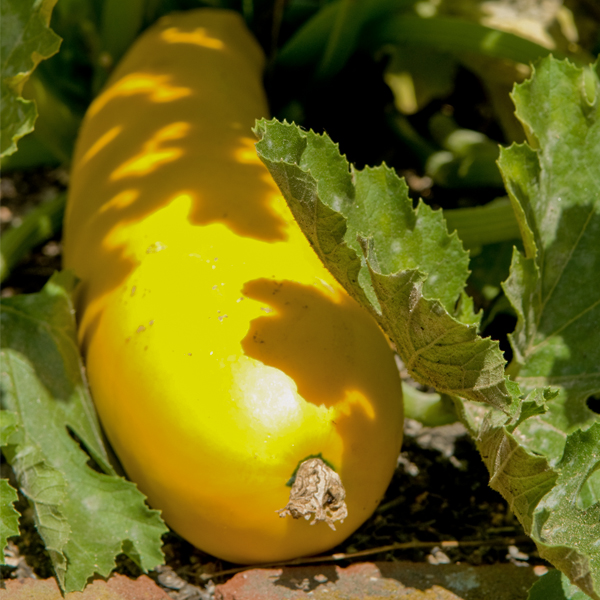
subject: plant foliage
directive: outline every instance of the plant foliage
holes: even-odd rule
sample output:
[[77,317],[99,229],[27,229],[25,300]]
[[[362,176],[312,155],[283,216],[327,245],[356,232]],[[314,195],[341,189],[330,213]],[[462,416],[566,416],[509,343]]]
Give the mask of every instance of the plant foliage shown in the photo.
[[32,131],[37,114],[35,103],[24,99],[22,95],[23,86],[40,61],[53,55],[58,51],[61,40],[49,27],[50,16],[57,0],[2,0],[1,7],[0,61],[2,73],[0,80],[2,109],[0,128],[1,139],[0,156],[9,155],[17,150],[16,141]]
[[[150,510],[144,503],[145,498],[134,485],[116,474],[108,459],[92,402],[87,389],[76,341],[74,312],[69,295],[74,280],[66,272],[52,278],[40,293],[2,299],[1,338],[3,425],[2,451],[14,470],[20,489],[32,505],[36,527],[45,543],[61,588],[66,592],[83,589],[89,577],[95,574],[107,577],[115,566],[114,557],[123,552],[146,571],[162,563],[161,535],[167,531],[157,511]],[[14,535],[14,519],[4,507],[9,527],[1,532],[3,537]]]
[[523,236],[525,255],[515,250],[505,290],[520,319],[511,340],[516,356],[509,370],[512,380],[504,376],[505,361],[496,343],[477,334],[477,318],[463,290],[468,272],[468,258],[456,236],[448,236],[442,216],[421,203],[414,210],[405,185],[387,166],[357,170],[349,165],[330,138],[284,123],[262,120],[256,126],[258,154],[272,174],[317,254],[348,291],[371,311],[393,341],[407,369],[416,380],[455,397],[460,412],[490,472],[490,485],[502,493],[544,556],[594,599],[600,592],[600,527],[599,480],[595,474],[600,467],[600,421],[584,402],[600,389],[600,351],[597,343],[600,318],[600,248],[596,242],[600,237],[600,86],[597,69],[577,68],[567,62],[551,58],[540,61],[531,79],[516,88],[513,97],[531,142],[502,150],[500,165]]
[[[258,153],[282,191],[302,229],[325,265],[388,333],[412,378],[439,391],[435,400],[411,396],[415,415],[432,411],[431,422],[446,422],[448,398],[472,437],[490,474],[490,485],[503,495],[542,555],[559,569],[543,577],[531,590],[529,599],[600,600],[600,419],[589,407],[589,398],[600,393],[600,62],[585,67],[592,59],[571,34],[550,36],[551,24],[559,21],[560,3],[513,14],[501,0],[452,2],[402,0],[289,2],[281,13],[266,0],[212,1],[199,4],[239,9],[271,55],[270,73],[289,73],[292,91],[305,86],[319,97],[319,85],[336,78],[357,54],[391,58],[382,72],[396,106],[389,119],[390,127],[419,160],[424,173],[443,189],[505,188],[509,196],[463,209],[437,212],[421,200],[415,206],[406,183],[388,165],[358,169],[350,165],[330,138],[278,120],[257,122]],[[118,476],[110,462],[87,388],[77,345],[69,273],[55,275],[40,293],[2,299],[0,445],[30,506],[63,591],[81,590],[92,575],[108,576],[119,553],[124,553],[146,571],[162,562],[161,535],[167,529],[133,484]],[[50,160],[68,163],[83,111],[138,33],[164,13],[190,7],[189,0],[62,0],[55,8],[56,0],[1,0],[1,155],[27,167]],[[507,140],[525,141],[501,149],[491,136],[459,125],[457,120],[438,111],[429,120],[430,140],[414,129],[407,117],[451,92],[460,68],[475,74],[490,94],[498,122]],[[3,237],[1,278],[34,245],[47,238],[61,220],[64,198],[35,210],[25,224]],[[17,492],[7,480],[0,480],[0,545],[18,533]],[[499,313],[515,314],[516,328],[510,337],[513,359],[508,366],[497,341],[482,335],[483,328]],[[500,302],[483,316],[465,290],[472,286]],[[528,68],[524,64],[548,56],[551,47],[555,57],[537,61],[531,77],[514,88],[511,103],[507,92]],[[22,97],[29,79],[37,104]],[[345,128],[357,137],[361,115]],[[273,21],[261,32],[267,12]],[[562,58],[569,53],[578,67]]]

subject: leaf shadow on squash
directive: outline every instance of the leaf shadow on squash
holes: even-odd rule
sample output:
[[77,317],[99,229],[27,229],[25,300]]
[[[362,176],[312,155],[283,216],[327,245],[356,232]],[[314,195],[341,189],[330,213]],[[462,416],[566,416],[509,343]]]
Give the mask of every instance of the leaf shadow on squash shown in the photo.
[[[256,156],[251,129],[257,116],[257,105],[267,107],[259,76],[251,67],[263,69],[260,59],[240,64],[240,57],[196,38],[189,32],[180,32],[179,38],[172,32],[160,41],[165,47],[153,49],[152,57],[137,57],[133,73],[131,64],[116,70],[109,84],[88,111],[78,143],[65,224],[65,265],[74,269],[82,280],[78,304],[84,305],[119,286],[135,268],[138,258],[132,255],[130,246],[114,235],[120,228],[142,221],[184,194],[192,201],[188,222],[198,227],[221,222],[238,235],[270,242],[287,240],[286,223],[272,207],[272,195],[276,189],[266,169]],[[243,89],[250,99],[247,103],[232,101],[228,96],[236,90]],[[102,248],[101,252],[88,255],[71,248]],[[247,80],[243,87],[232,79],[244,66],[242,78]],[[214,52],[223,55],[215,61]],[[193,66],[181,70],[180,64]],[[92,279],[93,288],[86,281]]]
[[[352,472],[371,458],[375,473],[381,467],[381,456],[392,455],[382,448],[399,444],[402,421],[400,407],[396,434],[392,434],[394,428],[380,422],[384,415],[390,418],[390,403],[401,405],[401,389],[399,376],[397,395],[390,393],[390,379],[396,374],[394,360],[387,343],[371,316],[350,297],[340,293],[328,294],[310,286],[287,280],[277,281],[264,278],[247,282],[243,289],[245,296],[268,304],[274,311],[251,321],[247,336],[242,340],[242,347],[246,355],[284,372],[296,382],[299,394],[307,401],[335,410],[334,426],[344,443],[342,454],[342,479],[344,471]],[[372,473],[363,472],[364,485],[369,485]]]
[[[380,370],[384,365],[367,370],[363,365],[373,362],[375,356],[393,360],[386,342],[371,316],[352,299],[339,293],[328,295],[314,287],[287,280],[279,281],[264,278],[247,282],[241,292],[246,296],[266,303],[275,311],[251,321],[249,332],[242,342],[245,354],[284,372],[297,383],[300,395],[308,401],[328,408],[343,400],[349,390],[359,390],[367,399],[380,395],[380,378],[373,375],[375,369]],[[375,417],[375,406],[368,410]]]

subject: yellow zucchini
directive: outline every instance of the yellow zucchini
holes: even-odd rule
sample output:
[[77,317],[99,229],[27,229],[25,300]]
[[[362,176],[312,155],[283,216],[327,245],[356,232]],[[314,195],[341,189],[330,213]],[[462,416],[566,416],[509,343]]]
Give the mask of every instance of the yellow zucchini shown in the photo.
[[[129,51],[87,113],[77,142],[64,229],[64,265],[81,278],[76,297],[80,341],[92,393],[103,427],[127,473],[174,530],[201,549],[232,562],[249,563],[279,560],[321,552],[339,543],[371,515],[385,491],[394,469],[402,438],[401,385],[390,347],[372,317],[351,299],[318,260],[255,151],[251,126],[268,112],[262,84],[263,53],[237,13],[223,10],[201,9],[167,16],[143,34]],[[277,515],[288,501],[290,479],[304,458],[319,456],[340,476],[346,490],[347,518],[333,528]]]

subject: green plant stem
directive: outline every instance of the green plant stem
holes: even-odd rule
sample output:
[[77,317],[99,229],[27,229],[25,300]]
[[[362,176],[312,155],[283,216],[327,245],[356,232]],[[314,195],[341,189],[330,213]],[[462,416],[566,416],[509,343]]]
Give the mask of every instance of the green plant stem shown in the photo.
[[4,281],[14,267],[27,253],[59,232],[61,228],[66,200],[66,193],[61,193],[55,198],[38,206],[26,216],[20,226],[9,229],[2,237],[0,259],[0,281]]
[[483,206],[457,209],[445,210],[444,215],[450,233],[456,230],[459,237],[462,241],[465,248],[471,248],[499,242],[520,239],[520,232],[516,218],[508,197],[501,197]]
[[448,396],[432,393],[421,392],[411,385],[402,382],[403,395],[404,401],[404,413],[406,418],[410,418],[416,420],[425,426],[430,427],[445,425],[457,421],[457,417],[452,402]]

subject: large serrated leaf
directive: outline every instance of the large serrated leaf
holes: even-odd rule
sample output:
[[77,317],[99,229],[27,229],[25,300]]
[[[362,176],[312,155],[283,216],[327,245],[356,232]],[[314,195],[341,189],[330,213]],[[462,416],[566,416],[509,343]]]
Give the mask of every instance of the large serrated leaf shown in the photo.
[[13,154],[17,149],[17,141],[25,135],[33,130],[37,112],[34,102],[24,100],[21,94],[23,86],[40,61],[50,57],[58,51],[61,39],[48,27],[52,11],[57,0],[2,0],[0,18],[1,33],[0,38],[0,66],[1,70],[0,89],[2,108],[0,120],[0,156]]
[[[511,433],[499,426],[493,434],[513,438],[518,445],[520,456],[519,472],[554,473],[555,481],[538,502],[530,502],[518,516],[542,554],[592,598],[600,599],[600,513],[598,473],[600,466],[600,418],[587,407],[586,398],[600,391],[600,244],[600,84],[597,64],[595,68],[577,68],[566,61],[545,59],[536,66],[532,79],[516,87],[513,94],[518,116],[527,131],[529,143],[501,150],[500,165],[523,237],[525,254],[514,251],[510,275],[503,287],[517,314],[518,322],[511,340],[515,357],[509,369],[525,392],[549,385],[555,390],[554,398],[547,397],[547,410],[523,420]],[[500,449],[494,448],[489,463],[493,486],[512,504],[520,496],[509,487],[511,473],[500,461]],[[492,444],[491,432],[479,431],[479,447]],[[527,489],[536,497],[536,480]]]
[[[65,591],[82,590],[91,575],[108,576],[114,567],[115,556],[123,551],[146,571],[162,563],[161,536],[166,530],[158,514],[146,506],[142,495],[133,484],[116,475],[108,460],[95,414],[85,383],[76,342],[74,316],[67,290],[72,281],[66,273],[52,279],[40,293],[4,299],[0,316],[2,339],[2,406],[4,415],[16,415],[16,421],[3,441],[3,452],[16,474],[20,488],[32,504],[35,522],[52,559],[60,586]],[[89,458],[79,444],[87,451],[98,467],[94,470],[88,466]]]
[[[517,380],[505,379],[503,358],[494,342],[476,336],[477,319],[463,291],[465,279],[459,251],[456,255],[445,227],[435,226],[435,214],[419,206],[415,212],[393,173],[387,168],[352,170],[328,138],[272,121],[259,121],[257,151],[278,184],[301,227],[323,262],[354,297],[370,310],[395,343],[402,358],[415,379],[454,396],[459,414],[476,442],[491,475],[491,485],[503,494],[523,525],[538,544],[541,552],[592,598],[599,599],[597,510],[600,487],[596,415],[585,406],[585,399],[599,390],[600,281],[598,205],[600,201],[600,132],[598,128],[598,70],[578,69],[548,58],[537,67],[533,80],[516,89],[514,98],[534,149],[524,144],[502,152],[501,167],[523,237],[524,256],[515,251],[505,291],[520,319],[512,340],[515,357],[510,374]],[[584,470],[576,480],[577,492],[566,483],[573,468]],[[451,254],[451,265],[441,261],[436,246]]]
[[567,438],[563,457],[556,467],[558,478],[556,484],[538,505],[534,514],[532,537],[536,542],[540,555],[568,575],[570,580],[591,596],[600,589],[600,551],[597,546],[600,539],[600,502],[586,508],[580,508],[577,501],[580,490],[593,472],[600,468],[600,421],[585,431],[576,431]]
[[329,137],[302,131],[293,125],[262,120],[256,126],[258,154],[272,174],[309,241],[326,266],[356,299],[369,309],[397,346],[397,350],[412,376],[421,383],[435,387],[441,392],[491,404],[507,412],[512,410],[513,398],[505,385],[504,360],[496,342],[477,336],[478,316],[474,314],[471,301],[463,292],[468,273],[468,256],[456,235],[449,235],[441,213],[421,203],[414,209],[405,183],[387,166],[358,170],[351,168]]
[[515,354],[515,361],[511,368],[524,389],[542,385],[555,385],[561,391],[547,414],[528,425],[529,431],[521,431],[530,438],[530,449],[542,452],[553,461],[560,459],[567,434],[581,427],[588,427],[597,417],[585,405],[586,398],[600,390],[600,349],[597,341],[600,333],[600,196],[600,86],[597,68],[578,69],[567,62],[547,60],[537,65],[533,79],[517,87],[513,95],[519,117],[527,131],[531,146],[515,146],[502,150],[500,164],[523,234],[526,256],[515,253],[510,275],[504,288],[519,317],[517,327],[511,341]]
[[[522,446],[518,435],[515,431],[522,422],[547,410],[547,402],[554,394],[549,390],[535,390],[520,403],[518,410],[510,419],[503,413],[491,407],[457,400],[457,408],[461,419],[474,439],[484,462],[490,474],[490,486],[499,491],[508,502],[512,510],[519,519],[528,534],[531,530],[534,510],[540,501],[553,487],[558,476],[548,463],[545,457],[536,455]],[[507,385],[511,388],[517,384],[509,380]],[[513,390],[513,394],[517,395],[517,390]]]

